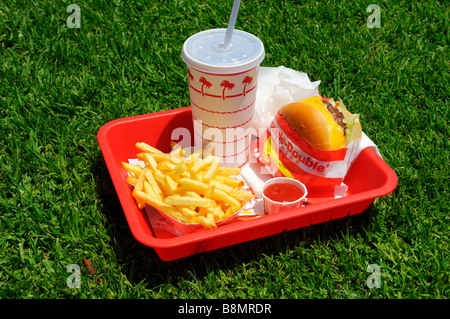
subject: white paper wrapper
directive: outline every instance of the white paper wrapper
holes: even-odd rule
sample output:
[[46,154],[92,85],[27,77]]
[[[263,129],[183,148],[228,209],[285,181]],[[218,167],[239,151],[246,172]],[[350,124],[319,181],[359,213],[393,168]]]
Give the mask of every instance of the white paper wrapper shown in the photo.
[[282,66],[277,67],[260,67],[258,79],[258,86],[255,107],[255,112],[253,125],[257,133],[259,128],[267,128],[280,107],[288,103],[313,96],[318,95],[318,88],[320,81],[311,82],[307,74]]

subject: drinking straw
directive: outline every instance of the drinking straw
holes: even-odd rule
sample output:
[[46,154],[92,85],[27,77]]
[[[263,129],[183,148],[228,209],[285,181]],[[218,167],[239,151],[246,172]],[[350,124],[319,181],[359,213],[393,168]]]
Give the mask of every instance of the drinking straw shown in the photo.
[[225,36],[224,41],[222,45],[224,49],[228,48],[230,44],[235,25],[240,5],[241,0],[234,0],[232,10],[231,12],[229,21]]

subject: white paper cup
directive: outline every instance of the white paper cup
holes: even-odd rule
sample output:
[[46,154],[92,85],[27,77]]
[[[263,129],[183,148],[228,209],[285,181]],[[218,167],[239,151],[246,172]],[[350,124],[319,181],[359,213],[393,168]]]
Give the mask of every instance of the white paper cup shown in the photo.
[[248,158],[256,96],[257,81],[260,63],[264,58],[265,53],[263,44],[258,38],[251,34],[240,30],[234,30],[230,46],[224,50],[222,44],[225,37],[226,29],[210,29],[193,35],[185,41],[182,51],[182,57],[187,65],[190,97],[194,127],[194,136],[195,146],[204,148],[208,145],[213,148],[214,155],[221,157],[223,165],[234,166],[242,166]]
[[[286,177],[278,177],[267,180],[264,184],[261,191],[263,196],[264,210],[265,214],[272,214],[293,209],[298,208],[302,206],[306,200],[307,193],[307,189],[305,185],[299,181],[295,179]],[[267,197],[264,192],[266,188],[271,185],[276,183],[282,183],[291,184],[297,187],[302,191],[303,194],[304,195],[293,201],[285,201],[283,202],[279,201],[275,201]]]

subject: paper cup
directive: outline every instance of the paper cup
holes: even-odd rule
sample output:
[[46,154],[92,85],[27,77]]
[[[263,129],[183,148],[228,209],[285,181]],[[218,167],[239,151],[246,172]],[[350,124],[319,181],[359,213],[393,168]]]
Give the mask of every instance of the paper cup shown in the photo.
[[221,157],[223,165],[232,166],[241,166],[247,161],[249,152],[253,118],[254,114],[259,66],[265,55],[263,43],[252,34],[239,30],[234,30],[231,45],[225,49],[221,46],[227,29],[213,29],[200,32],[192,36],[185,41],[182,52],[182,57],[187,66],[190,98],[194,128],[194,136],[195,146],[204,148],[208,146],[213,148],[214,155]]
[[[261,192],[263,196],[264,207],[264,211],[267,215],[289,210],[301,207],[305,203],[307,194],[307,189],[305,185],[296,179],[284,177],[279,177],[273,178],[263,184]],[[302,191],[303,194],[304,195],[293,201],[276,201],[271,199],[266,196],[264,191],[267,187],[276,183],[280,183],[291,184],[297,187]]]

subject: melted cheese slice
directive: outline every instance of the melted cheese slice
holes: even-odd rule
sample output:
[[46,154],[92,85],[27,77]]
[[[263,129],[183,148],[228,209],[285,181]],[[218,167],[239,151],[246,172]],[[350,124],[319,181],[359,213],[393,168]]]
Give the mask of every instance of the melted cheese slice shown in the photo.
[[330,132],[330,140],[331,150],[335,150],[344,147],[345,143],[345,134],[344,130],[341,126],[336,123],[331,113],[327,110],[325,105],[322,100],[319,96],[313,96],[299,101],[297,102],[302,102],[310,105],[314,107],[321,112],[325,119],[328,125]]

